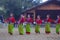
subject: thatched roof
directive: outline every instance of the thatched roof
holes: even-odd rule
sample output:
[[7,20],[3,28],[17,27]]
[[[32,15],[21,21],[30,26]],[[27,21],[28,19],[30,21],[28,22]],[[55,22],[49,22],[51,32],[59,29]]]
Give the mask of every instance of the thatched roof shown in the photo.
[[30,10],[35,9],[42,6],[47,5],[53,4],[54,5],[60,6],[60,2],[58,1],[47,1],[47,2],[40,4],[31,8],[27,9],[22,13],[24,13]]

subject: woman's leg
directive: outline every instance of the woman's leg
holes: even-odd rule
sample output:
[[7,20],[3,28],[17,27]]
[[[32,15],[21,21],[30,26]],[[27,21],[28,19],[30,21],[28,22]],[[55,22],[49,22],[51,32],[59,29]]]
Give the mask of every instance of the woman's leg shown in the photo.
[[48,35],[51,31],[50,28],[50,24],[48,22],[45,27],[45,31]]
[[35,30],[36,33],[40,33],[40,25],[36,25]]
[[31,30],[30,28],[30,24],[26,24],[26,34],[30,34]]
[[60,24],[57,24],[56,27],[56,33],[59,34],[59,29],[60,25],[59,27]]
[[22,35],[24,34],[24,31],[23,24],[20,24],[18,27],[19,34]]

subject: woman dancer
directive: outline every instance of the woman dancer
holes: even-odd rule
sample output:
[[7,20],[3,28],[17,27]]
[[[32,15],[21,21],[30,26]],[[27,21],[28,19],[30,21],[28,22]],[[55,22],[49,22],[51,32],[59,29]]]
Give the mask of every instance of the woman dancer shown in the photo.
[[12,35],[13,33],[14,26],[15,20],[15,19],[12,13],[11,13],[9,18],[8,19],[8,24],[9,22],[8,29],[8,33]]
[[26,25],[26,34],[30,34],[31,32],[31,24],[33,21],[33,20],[30,16],[29,14],[28,17],[26,19],[27,24]]
[[51,32],[50,25],[52,21],[52,18],[51,20],[50,15],[47,15],[46,22],[45,28],[45,32],[48,34]]
[[18,30],[20,35],[23,35],[24,33],[23,23],[25,22],[25,17],[22,13],[21,17],[18,22]]
[[36,33],[40,33],[40,26],[42,23],[42,21],[39,15],[38,15],[36,20],[36,24],[35,31]]
[[58,14],[56,22],[57,23],[56,26],[56,33],[59,34],[60,24],[60,16]]

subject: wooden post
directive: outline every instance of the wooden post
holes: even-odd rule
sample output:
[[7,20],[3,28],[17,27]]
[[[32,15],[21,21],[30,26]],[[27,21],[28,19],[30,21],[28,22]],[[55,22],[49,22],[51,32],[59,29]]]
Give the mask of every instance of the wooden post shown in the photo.
[[34,22],[35,20],[35,9],[33,13],[34,15]]
[[26,19],[26,13],[24,13],[25,17]]

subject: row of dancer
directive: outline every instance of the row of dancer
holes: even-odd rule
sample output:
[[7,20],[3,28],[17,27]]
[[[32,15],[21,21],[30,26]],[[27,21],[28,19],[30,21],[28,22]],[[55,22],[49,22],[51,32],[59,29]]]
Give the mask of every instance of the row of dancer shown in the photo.
[[[26,22],[26,34],[30,34],[31,32],[31,25],[34,21],[30,16],[31,15],[27,15],[28,17],[27,18],[22,14],[18,22],[18,30],[20,35],[23,35],[24,34],[24,30],[23,23]],[[52,20],[50,17],[50,15],[47,15],[45,20],[43,21],[45,22],[46,22],[45,28],[45,32],[49,34],[51,31],[50,26],[51,22],[55,22],[56,24],[56,33],[59,34],[60,24],[60,16],[57,16],[57,21]],[[12,35],[14,30],[14,24],[16,21],[13,15],[14,14],[10,14],[10,16],[7,21],[9,23],[8,28],[8,33]],[[35,21],[36,24],[35,27],[35,31],[36,33],[40,33],[40,25],[42,24],[43,20],[41,19],[39,15],[38,15]]]

